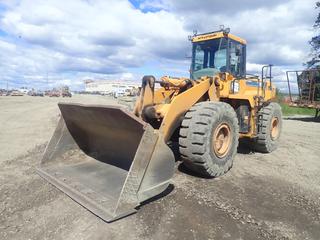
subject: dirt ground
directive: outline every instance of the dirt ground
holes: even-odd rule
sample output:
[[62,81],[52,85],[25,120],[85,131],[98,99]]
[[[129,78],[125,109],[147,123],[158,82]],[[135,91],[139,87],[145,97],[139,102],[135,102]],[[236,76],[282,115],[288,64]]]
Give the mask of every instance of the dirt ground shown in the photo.
[[254,153],[240,146],[233,168],[226,175],[216,179],[202,179],[186,171],[178,161],[171,186],[163,197],[150,202],[140,207],[139,211],[135,214],[110,224],[106,223],[76,203],[36,174],[35,168],[39,162],[44,149],[54,130],[59,117],[57,101],[67,101],[87,103],[116,104],[115,100],[100,96],[76,96],[70,99],[24,96],[26,97],[0,97],[0,239],[150,239],[300,239],[320,239],[320,123],[307,118],[284,119],[284,128],[278,150],[270,154]]

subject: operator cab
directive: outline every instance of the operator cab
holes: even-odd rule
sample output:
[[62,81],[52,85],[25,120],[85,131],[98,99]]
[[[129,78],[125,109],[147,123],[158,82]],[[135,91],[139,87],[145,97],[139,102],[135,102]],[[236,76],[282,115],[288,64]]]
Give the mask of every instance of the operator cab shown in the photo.
[[238,78],[245,77],[246,73],[246,41],[229,33],[229,29],[225,29],[220,31],[202,34],[198,35],[196,34],[189,39],[192,41],[192,58],[190,76],[191,79],[197,79],[203,76],[213,76],[220,72],[227,72]]

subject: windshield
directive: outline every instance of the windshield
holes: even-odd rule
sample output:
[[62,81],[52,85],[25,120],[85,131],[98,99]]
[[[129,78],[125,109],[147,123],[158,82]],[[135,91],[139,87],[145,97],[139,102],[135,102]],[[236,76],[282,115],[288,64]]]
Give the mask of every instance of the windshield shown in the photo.
[[216,74],[221,71],[222,72],[226,72],[227,60],[227,41],[224,37],[219,39],[216,39],[202,42],[194,43],[193,50],[192,66],[191,71],[191,75],[192,79],[196,79],[202,76],[212,76]]

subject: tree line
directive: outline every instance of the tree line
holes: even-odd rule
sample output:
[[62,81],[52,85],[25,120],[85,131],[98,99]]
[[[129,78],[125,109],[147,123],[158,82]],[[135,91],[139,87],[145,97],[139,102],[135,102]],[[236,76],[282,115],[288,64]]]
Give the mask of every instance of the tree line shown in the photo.
[[310,57],[309,61],[306,62],[306,66],[309,68],[320,68],[320,1],[317,1],[315,5],[316,5],[315,8],[318,9],[318,14],[316,18],[315,22],[313,26],[314,30],[315,30],[316,36],[312,37],[312,38],[309,42],[309,43],[311,46],[311,50]]

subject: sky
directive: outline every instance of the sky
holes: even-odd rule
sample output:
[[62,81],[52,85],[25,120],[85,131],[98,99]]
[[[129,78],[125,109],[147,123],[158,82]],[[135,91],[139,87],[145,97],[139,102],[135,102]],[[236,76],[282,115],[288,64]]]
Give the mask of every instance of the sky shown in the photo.
[[189,77],[191,44],[187,37],[195,30],[199,33],[219,30],[220,25],[231,28],[231,32],[247,40],[247,73],[260,73],[262,66],[269,63],[274,65],[274,81],[280,90],[286,91],[285,70],[304,69],[303,64],[307,60],[310,52],[309,39],[317,34],[312,27],[316,17],[315,0],[237,0],[231,1],[219,0],[69,0],[0,0],[0,88],[6,88],[6,83],[11,88],[27,87],[31,88],[46,89],[68,84],[74,91],[84,89],[84,79],[107,80],[125,80],[140,81],[143,75],[154,75],[158,78],[164,75]]

